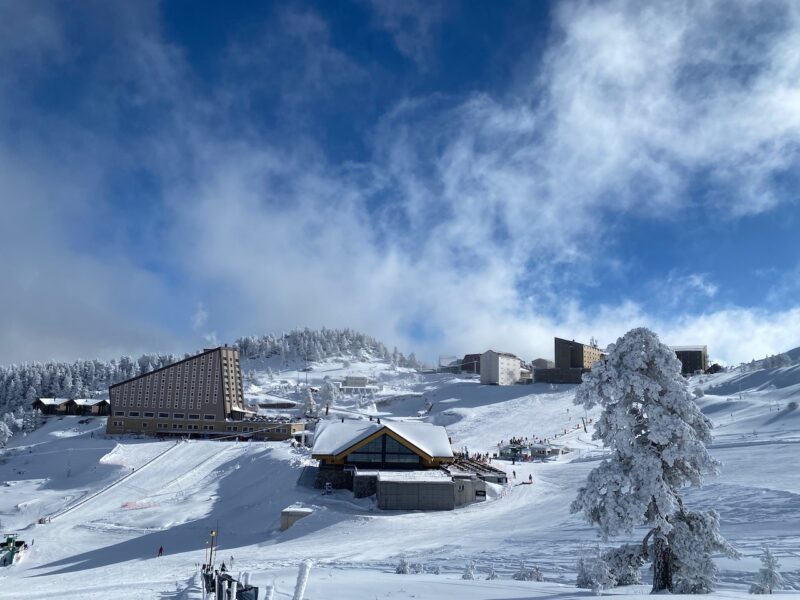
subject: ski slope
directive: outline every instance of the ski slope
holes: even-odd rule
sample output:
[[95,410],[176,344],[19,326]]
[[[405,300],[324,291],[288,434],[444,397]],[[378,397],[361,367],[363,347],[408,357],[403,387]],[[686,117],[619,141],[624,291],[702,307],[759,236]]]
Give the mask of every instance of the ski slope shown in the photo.
[[[330,598],[579,598],[589,594],[573,587],[576,556],[596,548],[596,532],[568,510],[576,491],[604,453],[582,425],[597,416],[572,405],[574,386],[531,385],[503,388],[479,385],[473,378],[396,372],[372,363],[348,368],[385,370],[385,393],[368,401],[342,398],[330,412],[352,418],[367,414],[424,420],[446,426],[456,448],[489,453],[510,436],[543,437],[572,450],[555,461],[519,464],[493,462],[517,477],[507,486],[493,486],[489,501],[449,512],[383,512],[369,498],[356,500],[345,490],[326,496],[297,482],[312,463],[307,450],[272,442],[162,441],[128,438],[105,439],[103,418],[79,425],[77,417],[54,418],[27,438],[15,438],[0,468],[0,518],[5,529],[19,531],[23,539],[35,542],[21,563],[0,571],[0,598],[200,598],[195,575],[210,529],[219,529],[220,555],[236,571],[249,570],[256,585],[276,585],[275,598],[291,598],[298,562],[310,557],[315,563],[306,597],[310,600]],[[691,385],[706,390],[697,403],[716,424],[713,455],[723,462],[723,475],[685,493],[689,505],[719,510],[724,533],[745,556],[741,561],[721,560],[720,597],[743,597],[757,567],[760,545],[767,541],[783,565],[783,573],[800,594],[800,476],[793,467],[800,445],[798,411],[789,404],[798,399],[799,370],[790,368],[746,375],[727,373],[691,379]],[[314,513],[285,532],[278,531],[280,510],[295,502],[314,508]],[[394,568],[401,557],[440,569],[440,574],[394,575]],[[542,568],[546,582],[514,582],[510,577],[522,561]],[[461,576],[466,560],[475,560],[477,577],[484,578],[492,564],[501,578],[495,581],[462,581]],[[644,595],[650,587],[613,589],[609,594]],[[48,525],[33,524],[43,515],[54,516]],[[321,364],[311,379],[329,371]],[[531,475],[535,485],[519,485]],[[160,546],[165,548],[165,557],[155,557]]]

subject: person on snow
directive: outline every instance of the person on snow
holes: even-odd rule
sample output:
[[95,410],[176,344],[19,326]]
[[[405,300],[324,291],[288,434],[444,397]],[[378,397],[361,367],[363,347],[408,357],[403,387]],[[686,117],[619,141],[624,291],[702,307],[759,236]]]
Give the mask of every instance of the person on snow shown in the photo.
[[532,474],[529,474],[529,482],[531,485],[533,481],[532,478]]
[[158,552],[157,557],[162,557],[164,552],[164,550],[163,546],[164,545],[160,546]]

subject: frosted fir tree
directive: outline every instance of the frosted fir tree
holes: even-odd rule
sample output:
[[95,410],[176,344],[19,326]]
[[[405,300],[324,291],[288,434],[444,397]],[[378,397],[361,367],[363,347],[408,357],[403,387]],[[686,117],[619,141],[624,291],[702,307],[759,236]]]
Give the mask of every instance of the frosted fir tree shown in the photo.
[[318,409],[316,401],[314,399],[312,391],[310,389],[306,391],[305,411],[305,415],[313,417],[317,415]]
[[782,576],[779,572],[780,564],[777,559],[765,544],[763,548],[761,559],[762,566],[757,576],[757,580],[752,584],[749,590],[751,594],[772,594],[773,590],[779,590],[783,588],[784,580]]
[[673,583],[675,592],[686,594],[708,593],[712,591],[719,572],[711,557],[715,553],[720,553],[733,558],[739,558],[738,552],[729,545],[719,532],[719,515],[715,510],[705,512],[685,511],[672,521],[673,529],[669,536],[670,546],[672,551],[674,571]]
[[490,567],[489,572],[486,578],[486,580],[495,580],[499,578],[494,566],[494,564],[491,564]]
[[598,555],[592,563],[589,574],[591,585],[591,589],[595,595],[601,595],[603,591],[614,587],[617,583],[615,578],[603,556]]
[[[642,543],[643,555],[653,561],[653,592],[673,591],[676,570],[685,566],[682,561],[676,562],[671,544],[673,540],[684,548],[688,540],[670,539],[677,522],[694,523],[700,513],[689,513],[684,506],[680,492],[684,485],[701,485],[705,474],[717,474],[720,466],[709,454],[707,446],[711,441],[711,423],[696,406],[686,380],[681,375],[681,364],[672,350],[660,342],[656,334],[644,327],[630,331],[609,347],[608,356],[594,365],[593,370],[584,375],[583,383],[576,393],[575,403],[589,409],[598,404],[603,408],[593,436],[611,450],[611,456],[592,471],[571,507],[572,512],[581,512],[590,523],[597,525],[603,540],[624,533],[631,535],[635,527],[644,525],[650,528]],[[704,519],[705,528],[691,534],[698,548],[731,550],[717,531],[718,519]]]
[[644,563],[641,545],[637,544],[625,544],[617,548],[613,548],[603,553],[602,556],[608,566],[616,581],[616,586],[636,585],[641,583],[641,577],[640,570]]
[[462,575],[462,580],[475,580],[474,569],[474,564],[472,560],[468,560],[465,565],[465,569]]
[[524,562],[521,562],[518,571],[513,574],[512,579],[520,581],[543,581],[544,579],[540,569],[536,565],[531,568],[527,568]]
[[6,423],[0,420],[0,448],[4,448],[13,436],[13,433]]
[[396,568],[395,573],[398,574],[410,574],[411,572],[410,566],[408,562],[405,558],[401,558]]
[[590,574],[591,563],[582,556],[578,560],[576,567],[577,571],[576,583],[576,587],[583,589],[591,589],[592,587],[591,572]]

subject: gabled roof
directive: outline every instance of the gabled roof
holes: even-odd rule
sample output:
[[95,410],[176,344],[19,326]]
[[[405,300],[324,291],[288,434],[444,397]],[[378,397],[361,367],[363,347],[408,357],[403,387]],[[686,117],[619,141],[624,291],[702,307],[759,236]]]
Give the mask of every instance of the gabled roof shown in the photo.
[[346,420],[321,423],[315,435],[314,445],[312,451],[312,456],[339,456],[360,442],[382,430],[390,431],[410,444],[431,458],[452,458],[453,454],[449,439],[444,427],[418,422],[386,421],[380,423],[376,421]]
[[76,405],[83,406],[94,406],[104,402],[109,404],[109,400],[105,398],[78,398],[72,400]]
[[45,405],[55,405],[57,406],[65,403],[70,400],[67,398],[39,398],[33,402],[39,402]]

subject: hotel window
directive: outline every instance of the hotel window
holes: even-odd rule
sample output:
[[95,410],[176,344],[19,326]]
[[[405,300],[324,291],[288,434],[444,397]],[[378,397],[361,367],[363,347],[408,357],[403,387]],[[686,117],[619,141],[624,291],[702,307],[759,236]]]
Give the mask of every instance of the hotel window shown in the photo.
[[200,415],[198,414],[189,414],[188,418],[191,420],[198,420],[200,419]]
[[212,414],[204,414],[204,420],[214,420],[216,419],[216,415]]
[[144,418],[152,418],[154,417],[154,413],[152,412],[145,412],[144,414]]
[[128,416],[131,417],[139,417],[140,415],[139,411],[129,411]]
[[158,416],[160,417],[158,418],[169,418],[169,413],[159,412]]
[[174,414],[173,415],[173,419],[183,419],[185,418],[185,414],[183,413],[176,413]]
[[117,417],[124,417],[125,415],[124,411],[115,411],[114,416]]

